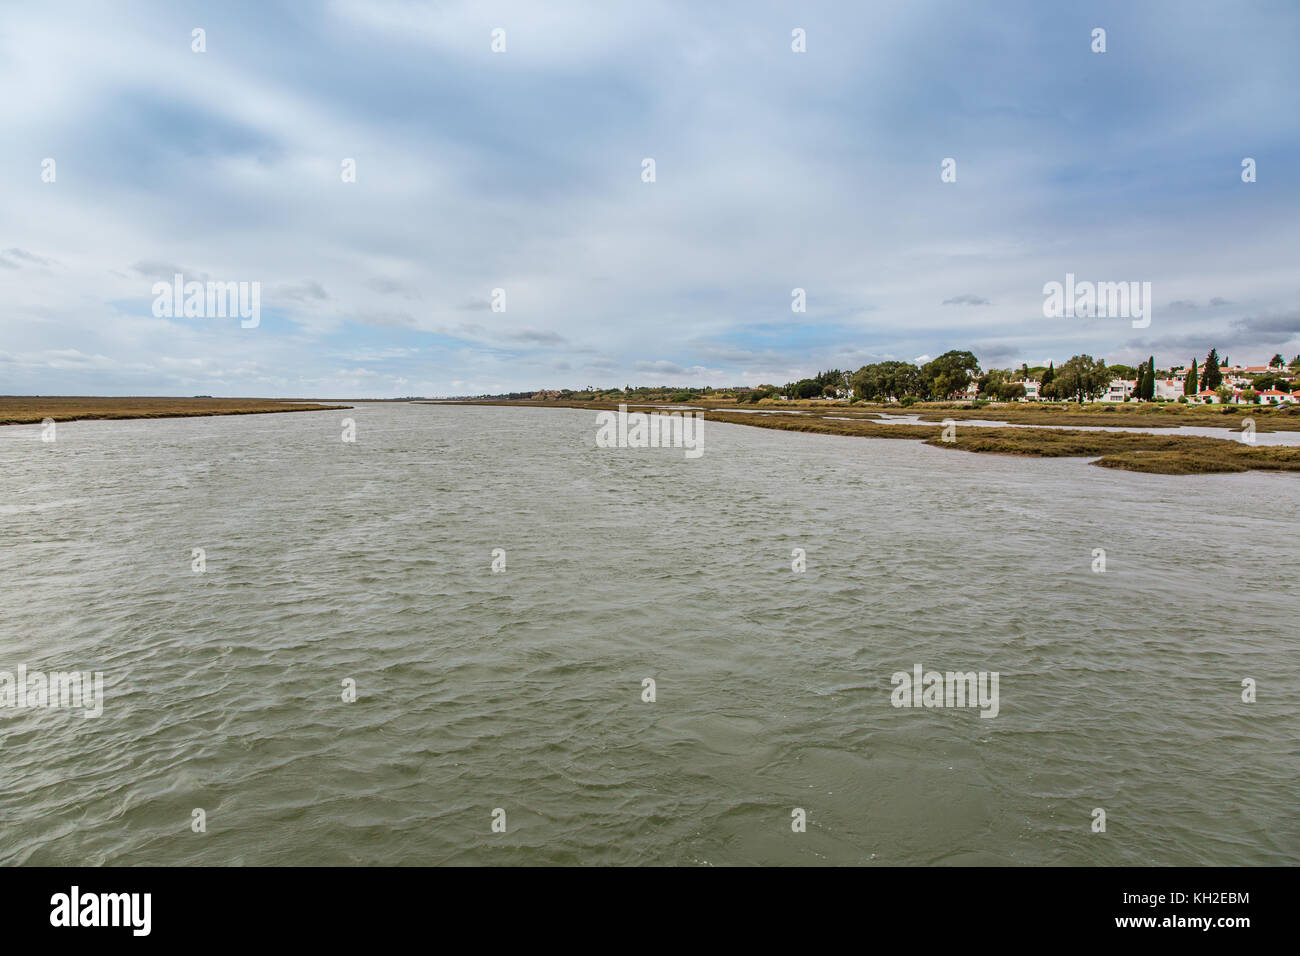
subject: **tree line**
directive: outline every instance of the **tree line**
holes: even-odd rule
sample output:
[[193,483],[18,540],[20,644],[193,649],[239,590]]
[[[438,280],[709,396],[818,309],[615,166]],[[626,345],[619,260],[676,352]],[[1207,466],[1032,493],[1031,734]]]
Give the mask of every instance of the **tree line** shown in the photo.
[[[1037,378],[1039,397],[1047,400],[1084,402],[1104,395],[1113,379],[1134,380],[1133,398],[1153,400],[1157,378],[1170,373],[1156,369],[1153,355],[1134,368],[1123,364],[1110,365],[1087,354],[1073,356],[1059,367],[1050,362],[1048,367],[982,370],[975,354],[968,350],[951,350],[920,365],[894,360],[864,365],[854,372],[834,368],[784,385],[762,384],[755,388],[719,389],[708,387],[643,386],[579,391],[564,389],[555,394],[562,399],[633,397],[648,401],[682,401],[735,393],[738,402],[756,403],[769,398],[806,399],[839,396],[851,391],[853,399],[883,402],[941,401],[964,397],[972,382],[977,384],[980,398],[1011,402],[1026,397],[1025,383]],[[1185,381],[1185,395],[1192,396],[1203,390],[1226,392],[1221,368],[1229,364],[1212,347],[1201,366],[1194,358]],[[1285,364],[1282,354],[1275,354],[1269,363],[1271,372],[1254,376],[1253,389],[1291,388],[1288,373],[1300,375],[1300,354]],[[526,398],[533,393],[509,393],[496,398]]]

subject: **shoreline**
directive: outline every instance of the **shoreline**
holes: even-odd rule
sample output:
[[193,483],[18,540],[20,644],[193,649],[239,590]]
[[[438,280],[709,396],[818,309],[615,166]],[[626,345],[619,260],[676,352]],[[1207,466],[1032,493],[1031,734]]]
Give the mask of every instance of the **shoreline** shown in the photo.
[[[1300,472],[1300,446],[1256,446],[1229,439],[1116,431],[1078,431],[1045,426],[1040,428],[968,426],[956,432],[954,441],[942,441],[943,424],[888,424],[866,415],[849,421],[838,415],[766,416],[726,409],[691,407],[709,421],[781,430],[828,434],[851,437],[917,440],[941,449],[1025,457],[1092,457],[1091,465],[1143,473],[1168,475],[1238,473],[1254,470]],[[434,404],[617,410],[618,402],[581,402],[482,400],[415,403]],[[823,406],[827,412],[845,412],[844,406]],[[975,413],[987,417],[983,408]],[[652,407],[640,406],[653,414]]]
[[[997,419],[1008,424],[1049,426],[1064,425],[1107,427],[1175,428],[1181,426],[1240,429],[1245,418],[1253,418],[1257,431],[1300,431],[1300,406],[1271,406],[1092,403],[1083,406],[1061,403],[992,403],[977,407],[966,403],[864,403],[850,404],[814,400],[766,401],[752,404],[703,398],[677,403],[623,401],[631,408],[686,408],[745,414],[801,413],[814,416],[831,415],[870,419],[916,416],[922,421],[940,423],[945,417],[960,421]],[[511,404],[542,407],[580,406],[593,403],[611,406],[621,400],[607,397],[584,399],[575,397],[564,399],[416,399],[414,404]]]
[[217,398],[128,397],[28,396],[0,396],[0,426],[40,424],[48,418],[56,422],[222,416],[348,409],[352,406],[277,399]]
[[[865,407],[815,402],[794,402],[754,405],[699,401],[686,404],[625,403],[629,409],[650,413],[687,410],[715,422],[763,428],[854,437],[920,441],[940,449],[1027,457],[1082,457],[1099,467],[1166,475],[1240,473],[1254,470],[1300,472],[1300,446],[1254,445],[1227,438],[1108,430],[1103,427],[1175,428],[1181,425],[1237,428],[1255,409],[1208,413],[1208,409],[1180,409],[1167,413],[1128,410],[1118,412],[1052,407],[1039,408],[912,406]],[[51,419],[57,422],[205,417],[351,409],[354,405],[328,404],[294,399],[190,398],[150,397],[0,396],[0,425],[31,425]],[[618,410],[619,401],[458,399],[454,400],[410,400],[409,404]],[[1271,409],[1272,414],[1259,415],[1255,430],[1263,432],[1300,430],[1300,415]],[[1006,424],[962,426],[949,442],[942,440],[943,419],[987,421],[995,417]],[[918,416],[914,423],[886,421],[901,414]],[[1078,430],[1085,423],[1098,430]]]

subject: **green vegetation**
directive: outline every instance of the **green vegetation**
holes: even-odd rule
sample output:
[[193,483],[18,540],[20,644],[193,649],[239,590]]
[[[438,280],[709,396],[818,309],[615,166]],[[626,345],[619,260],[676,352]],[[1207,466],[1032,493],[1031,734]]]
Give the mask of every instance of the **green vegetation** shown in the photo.
[[924,397],[934,400],[940,400],[964,393],[973,378],[980,374],[980,366],[978,360],[972,352],[951,350],[922,366],[920,371],[924,389]]
[[1140,365],[1136,386],[1134,392],[1134,398],[1143,401],[1150,401],[1154,399],[1155,385],[1155,374],[1154,357],[1151,356],[1148,361]]
[[1216,391],[1221,387],[1223,378],[1219,365],[1217,350],[1212,348],[1207,356],[1203,374],[1203,388]]
[[836,369],[820,372],[814,377],[787,384],[783,393],[790,399],[807,399],[831,396],[849,387],[849,373]]
[[863,366],[850,379],[854,396],[859,399],[874,401],[902,401],[910,397],[914,401],[923,399],[940,400],[963,395],[972,380],[978,379],[981,374],[978,359],[969,351],[951,350],[919,367],[908,362],[890,361]]
[[901,400],[906,397],[915,397],[921,393],[922,387],[919,367],[897,360],[862,366],[853,376],[851,382],[855,398],[873,401]]
[[1276,373],[1267,373],[1258,375],[1252,379],[1251,388],[1258,392],[1273,389],[1291,391],[1291,384],[1288,378]]
[[1106,368],[1104,361],[1095,360],[1090,356],[1086,354],[1072,357],[1056,373],[1053,383],[1054,397],[1077,400],[1081,403],[1098,397],[1104,393],[1112,377],[1110,370]]

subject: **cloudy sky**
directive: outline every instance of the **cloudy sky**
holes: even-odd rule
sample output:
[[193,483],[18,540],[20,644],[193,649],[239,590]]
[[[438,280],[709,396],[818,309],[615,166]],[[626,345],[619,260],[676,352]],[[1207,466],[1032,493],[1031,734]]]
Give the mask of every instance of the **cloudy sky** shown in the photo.
[[[780,383],[825,369],[971,348],[987,367],[1061,360],[1081,351],[1118,362],[1182,363],[1212,347],[1250,365],[1300,350],[1300,7],[1293,3],[791,2],[434,2],[68,3],[6,3],[0,15],[0,180],[0,393],[235,395],[329,397],[448,395],[587,385]],[[1044,282],[1079,279],[1152,282],[1154,309],[1148,329],[1118,318],[1043,318]],[[261,320],[155,317],[153,284],[178,272],[191,281],[260,282]],[[791,312],[792,289],[806,290],[807,312]],[[1257,182],[1242,182],[1242,158],[1256,160]],[[1106,29],[1106,53],[1091,52],[1095,27]],[[806,31],[806,53],[791,51],[793,29]],[[956,182],[941,182],[941,163],[956,160]],[[642,182],[643,159],[655,159],[655,182]],[[505,289],[505,312],[491,309],[493,289]],[[193,52],[193,29],[203,28],[206,52]],[[495,28],[504,30],[505,52],[492,52]]]

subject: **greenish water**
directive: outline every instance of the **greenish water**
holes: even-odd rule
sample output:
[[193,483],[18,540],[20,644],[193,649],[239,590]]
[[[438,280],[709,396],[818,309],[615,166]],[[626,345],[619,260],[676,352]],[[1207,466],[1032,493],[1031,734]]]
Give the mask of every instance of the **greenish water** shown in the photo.
[[[1294,475],[1152,476],[1091,468],[1085,462],[957,454],[911,442],[810,435],[706,423],[704,456],[690,461],[677,449],[597,449],[592,411],[366,404],[350,412],[66,424],[45,444],[38,425],[0,428],[0,669],[103,671],[106,700],[99,719],[65,709],[0,708],[0,862],[40,864],[1191,864],[1300,863],[1297,782],[1299,485]],[[891,707],[891,674],[914,668],[999,673],[1000,712]],[[356,443],[340,441],[342,417],[356,419]],[[1258,681],[1258,701],[1241,702],[1242,679]],[[1091,832],[1093,808],[1106,809],[1107,832]],[[806,810],[807,832],[791,832],[792,809]],[[1095,548],[1106,550],[1107,573],[1092,573]],[[806,550],[807,571],[791,571],[794,548]],[[493,809],[505,810],[506,833],[492,832]],[[206,833],[190,829],[194,809],[206,812]],[[192,571],[193,548],[205,549],[206,571]],[[642,701],[643,679],[656,681],[656,701]],[[342,701],[343,681],[355,680],[358,700]],[[505,571],[490,570],[496,548],[505,550]]]

